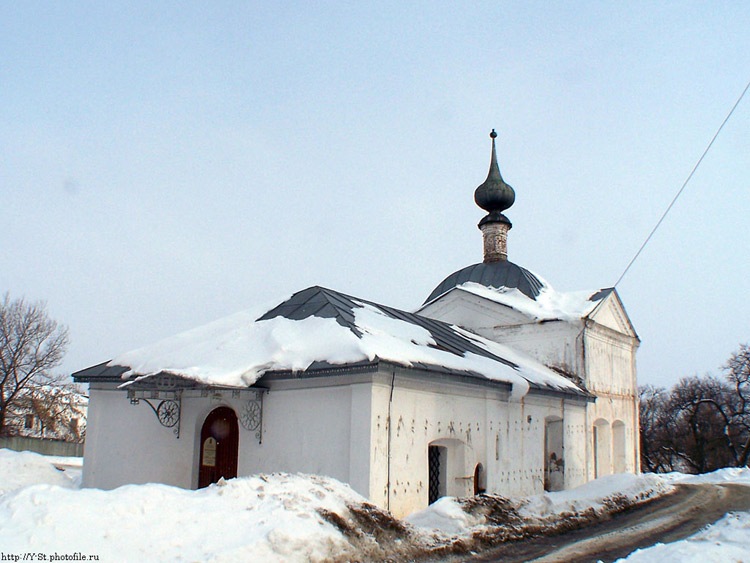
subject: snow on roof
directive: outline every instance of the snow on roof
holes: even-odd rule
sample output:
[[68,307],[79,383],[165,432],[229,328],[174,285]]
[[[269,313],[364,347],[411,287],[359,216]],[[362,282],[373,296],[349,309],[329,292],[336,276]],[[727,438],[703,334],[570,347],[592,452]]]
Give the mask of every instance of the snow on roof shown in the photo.
[[545,282],[535,300],[530,298],[516,288],[492,288],[473,282],[467,282],[457,286],[457,289],[471,293],[509,307],[524,314],[537,321],[548,320],[561,320],[569,322],[577,321],[590,315],[603,298],[608,295],[611,290],[564,292],[557,291]]
[[313,287],[299,292],[259,318],[256,311],[241,312],[122,355],[109,362],[107,366],[125,366],[130,369],[122,375],[124,379],[138,379],[161,373],[171,373],[206,384],[238,387],[253,385],[265,372],[281,370],[304,371],[316,363],[343,365],[382,360],[405,366],[461,373],[511,384],[513,396],[518,397],[525,395],[530,386],[577,393],[583,392],[575,384],[540,363],[505,346],[446,323],[351,297],[325,288]]

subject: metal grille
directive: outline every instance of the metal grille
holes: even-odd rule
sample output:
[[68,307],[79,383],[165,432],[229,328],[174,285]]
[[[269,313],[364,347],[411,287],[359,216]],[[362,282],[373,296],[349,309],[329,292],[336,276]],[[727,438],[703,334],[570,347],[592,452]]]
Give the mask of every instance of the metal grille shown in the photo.
[[428,446],[429,488],[429,504],[431,504],[440,498],[440,467],[441,461],[440,448],[436,446]]

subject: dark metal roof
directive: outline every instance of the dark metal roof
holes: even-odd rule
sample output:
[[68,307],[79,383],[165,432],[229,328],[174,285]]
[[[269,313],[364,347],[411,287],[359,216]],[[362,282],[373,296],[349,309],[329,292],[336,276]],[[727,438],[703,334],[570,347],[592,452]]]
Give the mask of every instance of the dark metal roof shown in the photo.
[[280,316],[293,320],[299,320],[313,316],[333,318],[341,325],[349,329],[358,336],[363,335],[355,323],[354,309],[359,308],[366,304],[378,309],[387,316],[419,326],[429,331],[435,343],[434,348],[449,352],[460,356],[469,352],[492,359],[514,368],[519,367],[512,362],[494,355],[462,335],[447,323],[353,297],[323,287],[315,286],[295,294],[289,299],[260,317],[258,321],[271,319]]
[[492,288],[516,288],[530,298],[535,300],[544,284],[531,272],[507,260],[503,261],[473,264],[455,272],[448,276],[434,289],[424,303],[429,302],[453,288],[466,282],[474,282]]
[[78,382],[87,382],[95,380],[99,381],[108,380],[121,380],[121,375],[130,369],[128,367],[120,366],[109,366],[107,361],[81,370],[72,374],[72,377]]
[[589,297],[589,301],[593,302],[602,300],[615,290],[612,288],[600,289],[600,290]]
[[[312,316],[333,318],[341,325],[349,329],[358,336],[363,335],[355,322],[354,310],[366,304],[377,309],[389,317],[419,326],[429,331],[435,343],[432,347],[460,356],[470,352],[517,369],[518,365],[506,359],[493,354],[464,335],[450,324],[444,322],[369,301],[353,297],[323,287],[315,286],[294,294],[291,298],[260,317],[258,321],[271,319],[280,316],[294,320],[299,320]],[[459,371],[444,366],[419,362],[414,362],[410,368],[451,375],[462,375],[487,381],[487,377],[472,371]],[[577,391],[552,388],[556,392],[577,395],[587,395],[582,389]],[[544,390],[550,388],[529,381],[531,388]],[[329,367],[324,362],[314,367],[322,368]],[[542,284],[531,274],[527,272],[537,283],[540,288]]]
[[[517,369],[518,365],[487,350],[452,326],[444,322],[353,297],[323,287],[315,286],[301,291],[260,317],[256,321],[268,320],[279,316],[293,320],[299,320],[314,316],[326,318],[332,318],[361,338],[362,333],[355,321],[355,310],[367,305],[377,309],[386,316],[422,327],[430,333],[434,342],[431,347],[460,356],[470,352]],[[106,362],[80,371],[73,374],[74,379],[81,382],[122,380],[120,376],[130,368],[123,366],[110,366]],[[450,375],[458,375],[477,379],[488,380],[484,375],[471,371],[460,371],[445,366],[416,362],[410,368]],[[307,370],[311,375],[317,371],[358,369],[376,365],[380,360],[376,358],[371,362],[357,362],[346,365],[336,365],[323,361],[313,363]],[[556,390],[562,393],[585,394],[585,391]],[[544,390],[548,387],[529,382],[532,388]]]

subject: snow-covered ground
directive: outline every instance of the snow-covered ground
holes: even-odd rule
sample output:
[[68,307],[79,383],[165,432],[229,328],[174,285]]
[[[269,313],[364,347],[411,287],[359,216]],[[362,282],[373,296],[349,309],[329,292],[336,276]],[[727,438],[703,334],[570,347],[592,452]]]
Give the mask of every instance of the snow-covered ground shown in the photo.
[[[662,563],[709,563],[750,562],[750,512],[730,513],[714,524],[684,540],[667,544],[658,544],[650,548],[638,550],[620,561],[631,563],[651,563],[655,561]],[[750,471],[746,468],[728,468],[701,475],[689,475],[674,473],[659,476],[664,482],[694,484],[714,484],[737,483],[750,485]]]
[[75,458],[44,456],[30,452],[17,452],[5,449],[0,449],[0,502],[5,494],[24,487],[37,484],[44,484],[53,485],[64,488],[78,488],[80,484],[80,479],[82,458]]
[[[527,498],[474,497],[467,499],[445,498],[400,522],[374,507],[346,485],[329,478],[307,475],[275,474],[239,478],[194,491],[156,484],[124,486],[114,490],[79,489],[80,460],[76,458],[53,458],[27,452],[0,451],[0,549],[4,554],[45,553],[95,555],[102,561],[237,561],[280,562],[370,560],[407,560],[419,555],[445,553],[440,549],[474,541],[500,532],[512,537],[523,537],[525,527],[551,526],[570,518],[587,519],[669,492],[674,483],[750,483],[750,470],[727,469],[706,475],[620,475],[605,477],[570,491],[543,494]],[[627,558],[627,562],[750,561],[750,513],[731,514],[687,540],[638,551]]]

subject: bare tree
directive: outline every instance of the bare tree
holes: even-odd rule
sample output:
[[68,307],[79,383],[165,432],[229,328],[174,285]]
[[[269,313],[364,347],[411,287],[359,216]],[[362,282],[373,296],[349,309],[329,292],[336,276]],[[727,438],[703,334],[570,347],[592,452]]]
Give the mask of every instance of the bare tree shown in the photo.
[[683,465],[675,443],[675,429],[676,421],[671,410],[670,395],[664,388],[658,388],[651,385],[639,387],[639,394],[641,461],[641,471],[646,472],[662,473],[676,471]]
[[734,423],[736,415],[736,402],[732,390],[726,382],[713,376],[683,378],[671,391],[669,408],[675,420],[679,422],[675,438],[675,452],[684,462],[688,471],[692,473],[703,473],[724,467],[736,465],[738,456],[735,444],[737,432]]
[[723,368],[727,375],[728,380],[734,391],[735,397],[735,413],[734,420],[735,430],[744,443],[741,451],[737,460],[737,467],[747,466],[750,453],[750,347],[746,344],[742,344],[737,352],[733,354]]
[[0,436],[9,435],[11,430],[6,422],[10,409],[23,396],[23,392],[35,378],[51,377],[50,371],[62,362],[68,343],[68,332],[66,327],[60,326],[46,314],[46,306],[43,302],[27,303],[23,298],[14,300],[6,293],[0,307]]
[[643,470],[658,472],[678,470],[693,473],[701,473],[729,466],[747,466],[750,461],[750,346],[743,344],[729,359],[723,367],[726,377],[720,378],[709,375],[684,378],[669,391],[648,386],[640,388],[641,457]]

